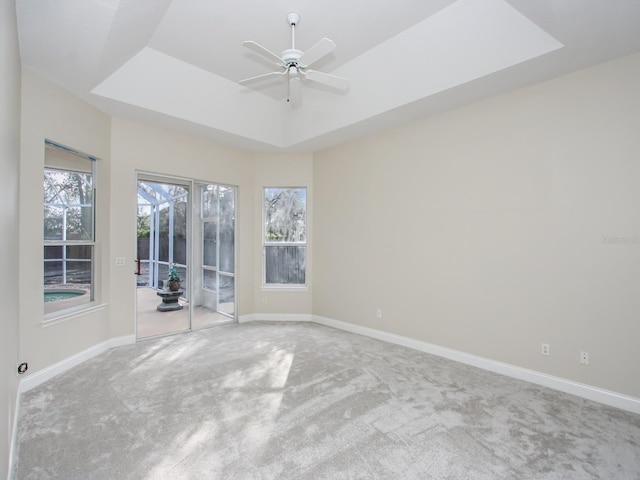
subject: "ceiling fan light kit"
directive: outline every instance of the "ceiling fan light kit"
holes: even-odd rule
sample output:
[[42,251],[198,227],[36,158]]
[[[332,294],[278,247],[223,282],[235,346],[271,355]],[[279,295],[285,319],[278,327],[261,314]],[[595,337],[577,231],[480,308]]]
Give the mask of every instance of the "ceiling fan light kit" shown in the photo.
[[300,21],[300,15],[296,12],[288,12],[287,21],[291,29],[291,48],[284,50],[280,55],[276,54],[254,41],[245,41],[242,45],[279,66],[282,70],[252,77],[242,80],[239,83],[244,85],[275,76],[287,76],[287,103],[291,100],[291,80],[303,78],[332,88],[345,93],[349,87],[349,82],[344,78],[309,69],[308,67],[332,52],[336,46],[334,42],[326,37],[322,39],[305,52],[295,48],[295,28]]

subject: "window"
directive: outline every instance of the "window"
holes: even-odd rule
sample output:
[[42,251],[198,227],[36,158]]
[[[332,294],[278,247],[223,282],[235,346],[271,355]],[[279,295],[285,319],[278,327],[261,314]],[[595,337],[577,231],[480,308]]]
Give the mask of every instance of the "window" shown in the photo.
[[264,189],[264,284],[268,286],[281,285],[288,286],[305,285],[306,281],[306,188],[273,188],[269,187]]
[[44,288],[45,314],[76,308],[94,300],[94,201],[95,195],[93,166],[95,162],[88,157],[48,142],[45,149],[44,190]]

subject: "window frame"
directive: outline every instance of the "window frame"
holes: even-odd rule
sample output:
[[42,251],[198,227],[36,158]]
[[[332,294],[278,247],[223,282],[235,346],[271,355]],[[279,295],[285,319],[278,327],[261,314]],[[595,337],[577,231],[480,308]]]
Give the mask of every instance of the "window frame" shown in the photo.
[[[308,192],[309,190],[307,186],[283,186],[263,186],[261,199],[262,221],[261,233],[262,241],[262,290],[294,290],[299,291],[308,289],[307,259],[308,249]],[[271,242],[267,241],[266,228],[267,215],[265,202],[267,190],[271,189],[290,190],[304,190],[304,228],[305,232],[304,241],[288,242]],[[305,254],[305,262],[304,283],[267,283],[267,247],[287,247],[289,246],[303,247]]]
[[[48,311],[45,307],[43,323],[48,323],[58,320],[62,317],[94,309],[96,305],[96,294],[97,290],[96,279],[97,260],[96,255],[96,211],[97,187],[96,158],[50,141],[45,140],[45,155],[43,173],[44,179],[48,172],[60,172],[90,176],[91,181],[90,190],[90,204],[91,214],[89,239],[66,239],[67,233],[63,219],[62,239],[49,239],[45,238],[44,222],[45,224],[44,209],[42,220],[43,232],[42,236],[43,246],[42,252],[43,278],[42,289],[46,292],[45,273],[45,263],[62,262],[63,282],[64,283],[66,267],[68,262],[77,261],[90,264],[89,291],[89,300],[78,304],[72,303],[63,305]],[[79,247],[89,247],[89,253],[87,258],[69,258],[67,252],[69,247]],[[48,258],[44,253],[47,247],[59,247],[62,253],[60,258]],[[81,208],[87,204],[62,207],[64,220],[68,208]],[[72,165],[78,162],[82,162],[83,169]],[[43,197],[43,207],[52,204],[46,202]],[[49,155],[57,158],[53,160],[48,160]],[[64,165],[65,161],[69,161],[69,165]]]

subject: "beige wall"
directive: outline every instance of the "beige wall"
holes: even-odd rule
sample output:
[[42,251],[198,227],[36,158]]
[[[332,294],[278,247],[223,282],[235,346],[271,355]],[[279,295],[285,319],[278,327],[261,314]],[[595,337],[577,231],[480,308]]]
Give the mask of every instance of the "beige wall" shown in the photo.
[[[253,241],[253,253],[256,259],[253,275],[253,282],[255,290],[255,312],[259,314],[275,314],[310,315],[312,310],[312,290],[313,224],[313,156],[309,153],[256,153],[254,206],[255,224],[255,237]],[[262,237],[263,227],[262,196],[264,187],[307,187],[307,230],[308,234],[306,274],[307,288],[291,288],[283,289],[263,288],[263,266]]]
[[[371,327],[626,394],[640,398],[640,351],[638,347],[640,300],[640,134],[640,54],[626,58],[413,123],[401,128],[317,153],[314,157],[314,314]],[[579,366],[578,357],[581,350],[590,352],[591,366]],[[551,345],[551,357],[539,355],[542,341]],[[378,307],[383,311],[382,319],[375,318]]]
[[42,189],[44,157],[44,140],[48,139],[99,158],[96,175],[97,217],[109,216],[109,194],[110,118],[71,94],[47,81],[29,69],[23,68],[22,79],[21,158],[20,169],[20,294],[20,361],[29,361],[30,374],[108,339],[109,331],[108,281],[110,268],[107,256],[109,249],[109,237],[101,225],[96,228],[96,302],[104,306],[88,313],[81,314],[47,325],[43,324],[43,304],[42,285],[43,279],[42,246],[43,227],[42,220]]
[[19,276],[18,249],[18,202],[20,131],[20,90],[21,72],[16,21],[15,2],[5,2],[0,11],[0,101],[0,167],[3,183],[0,193],[0,237],[0,248],[3,272],[10,278],[1,289],[2,318],[0,327],[0,477],[4,477],[8,471],[9,451],[17,388],[18,339],[19,323],[18,284],[16,280]]
[[115,263],[115,257],[126,257],[126,267],[113,267],[111,279],[112,300],[111,307],[112,311],[110,329],[111,337],[134,334],[135,304],[135,290],[134,261],[136,254],[136,214],[137,192],[136,181],[137,171],[227,184],[238,186],[237,211],[237,300],[238,314],[243,315],[253,311],[253,248],[254,210],[253,203],[254,181],[254,161],[251,153],[215,144],[209,141],[126,120],[112,119],[112,167],[113,189],[109,227],[111,234],[111,264]]

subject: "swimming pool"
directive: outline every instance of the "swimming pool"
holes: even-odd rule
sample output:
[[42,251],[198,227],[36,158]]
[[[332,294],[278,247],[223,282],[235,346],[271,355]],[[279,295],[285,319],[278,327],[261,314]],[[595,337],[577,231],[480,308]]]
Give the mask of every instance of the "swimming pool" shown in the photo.
[[58,290],[45,290],[44,295],[44,299],[45,303],[69,299],[78,297],[85,294],[87,292],[84,290],[68,289],[60,289]]

